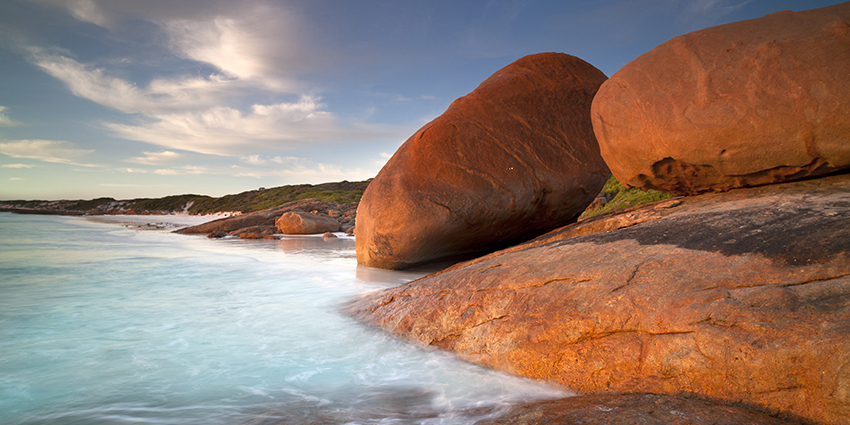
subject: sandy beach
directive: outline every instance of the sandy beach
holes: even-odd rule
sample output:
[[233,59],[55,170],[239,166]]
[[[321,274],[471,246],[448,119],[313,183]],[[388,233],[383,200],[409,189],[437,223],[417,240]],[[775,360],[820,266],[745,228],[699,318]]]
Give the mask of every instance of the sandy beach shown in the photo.
[[95,222],[103,223],[118,224],[124,227],[140,230],[155,230],[173,231],[182,228],[196,225],[226,217],[226,215],[202,215],[204,216],[175,214],[176,215],[109,215],[85,216],[86,219]]

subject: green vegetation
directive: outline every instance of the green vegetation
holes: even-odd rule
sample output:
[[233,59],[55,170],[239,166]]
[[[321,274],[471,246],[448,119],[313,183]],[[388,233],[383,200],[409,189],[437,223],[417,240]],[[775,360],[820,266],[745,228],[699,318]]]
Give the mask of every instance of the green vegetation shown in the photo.
[[149,199],[139,199],[133,200],[132,208],[137,210],[156,211],[163,211],[167,212],[176,211],[182,211],[188,202],[198,202],[210,199],[216,199],[211,197],[203,195],[185,194],[187,195],[180,195],[168,196],[163,198]]
[[245,213],[268,209],[288,202],[312,198],[343,204],[355,202],[359,202],[366,188],[371,180],[366,181],[329,183],[314,185],[295,185],[250,191],[232,195],[228,195],[218,198],[197,199],[189,209],[190,214],[201,214],[217,212],[238,211]]
[[65,206],[66,209],[71,210],[91,210],[115,201],[115,199],[111,198],[98,198],[93,200],[77,201],[69,205]]
[[366,181],[352,182],[345,181],[315,185],[305,184],[254,190],[215,198],[209,196],[193,194],[177,195],[153,199],[145,198],[117,201],[112,198],[101,198],[89,200],[37,201],[10,201],[0,202],[0,209],[20,209],[36,211],[43,213],[75,214],[124,213],[140,213],[163,214],[183,211],[187,204],[191,203],[188,210],[189,214],[207,214],[238,211],[245,213],[258,211],[278,206],[288,202],[311,198],[342,204],[359,202],[371,179]]
[[605,204],[597,207],[589,208],[582,213],[580,219],[588,218],[593,216],[631,207],[674,197],[672,194],[655,190],[649,190],[645,191],[638,188],[627,188],[623,185],[612,175],[604,186],[602,192],[609,201]]

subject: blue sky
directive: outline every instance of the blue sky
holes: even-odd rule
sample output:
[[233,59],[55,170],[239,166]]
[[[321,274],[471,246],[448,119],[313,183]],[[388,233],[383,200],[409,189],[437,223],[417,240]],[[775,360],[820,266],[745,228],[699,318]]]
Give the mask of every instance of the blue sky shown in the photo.
[[367,1],[351,0],[1,0],[0,5],[0,199],[87,199],[104,196],[123,199],[193,193],[215,196],[280,185],[373,178],[393,152],[420,127],[443,112],[453,100],[468,93],[498,69],[527,54],[556,51],[579,56],[610,76],[634,58],[671,38],[701,28],[757,17],[781,10],[804,10],[842,3],[838,1],[729,0],[472,1],[424,0]]

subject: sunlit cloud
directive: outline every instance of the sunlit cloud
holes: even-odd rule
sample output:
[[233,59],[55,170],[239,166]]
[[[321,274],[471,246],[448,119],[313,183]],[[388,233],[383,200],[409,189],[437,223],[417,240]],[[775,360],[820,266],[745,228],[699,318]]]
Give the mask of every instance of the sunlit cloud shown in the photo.
[[269,162],[269,160],[261,158],[259,155],[249,155],[251,156],[246,156],[241,158],[241,161],[248,164],[255,165],[267,165]]
[[101,26],[105,26],[107,22],[106,16],[102,12],[95,2],[92,0],[71,0],[67,2],[67,7],[74,17],[82,21],[92,23]]
[[80,163],[80,160],[85,156],[94,151],[75,148],[72,143],[65,141],[39,140],[18,140],[10,141],[0,142],[0,153],[11,157],[31,159],[47,162],[68,164],[87,167],[97,167],[97,165]]
[[24,179],[17,177],[16,177],[12,177],[8,179],[11,181],[19,181]]
[[4,112],[8,109],[4,106],[0,106],[0,127],[12,127],[20,125],[21,124],[17,122],[8,117]]
[[164,151],[160,152],[142,152],[146,156],[130,158],[125,161],[129,162],[147,165],[157,165],[170,162],[184,157],[184,155],[171,151]]
[[383,167],[388,161],[392,156],[392,154],[385,152],[381,152],[378,154],[379,158],[380,159],[373,160],[373,164],[374,164],[380,168],[378,169],[383,168]]
[[392,126],[358,124],[347,126],[342,125],[336,115],[324,110],[319,98],[314,96],[302,96],[298,101],[267,105],[253,105],[250,112],[244,112],[233,108],[221,106],[198,112],[153,115],[148,121],[138,125],[131,125],[111,123],[106,124],[118,137],[150,143],[168,148],[207,154],[244,157],[244,151],[265,151],[285,149],[307,144],[338,141],[379,140],[401,140],[412,129]]
[[182,167],[166,169],[158,169],[153,172],[154,174],[163,175],[175,176],[176,175],[187,175],[210,174],[220,174],[220,171],[216,171],[206,167],[196,166],[184,166]]
[[256,5],[251,9],[228,16],[218,16],[212,19],[180,19],[168,21],[162,25],[170,38],[172,50],[179,56],[212,65],[230,77],[246,80],[252,80],[265,88],[279,90],[292,90],[295,84],[291,77],[303,67],[302,63],[309,61],[309,52],[300,51],[296,42],[299,34],[298,23],[280,10],[265,6]]
[[[71,92],[77,96],[123,112],[142,114],[138,124],[104,123],[118,137],[150,143],[167,148],[216,155],[239,155],[246,150],[259,150],[286,149],[305,144],[335,141],[384,140],[402,140],[413,128],[356,123],[344,126],[335,115],[325,109],[319,96],[303,95],[296,101],[271,104],[255,104],[247,112],[226,105],[227,98],[235,96],[244,84],[237,80],[228,79],[220,75],[212,75],[206,78],[158,79],[152,81],[145,87],[140,87],[126,80],[110,75],[103,69],[83,64],[62,54],[39,48],[29,48],[31,61],[52,76],[65,83]],[[151,164],[159,158],[144,158],[136,158],[134,162]]]
[[29,47],[30,61],[50,75],[63,82],[74,95],[123,112],[151,114],[183,110],[191,110],[207,107],[220,101],[229,95],[231,90],[238,88],[239,84],[220,75],[211,75],[205,78],[155,79],[150,82],[147,87],[141,88],[135,84],[120,78],[108,75],[107,70],[80,63],[62,54],[49,50],[36,47]]
[[182,0],[178,2],[142,2],[135,0],[34,0],[65,8],[75,19],[108,28],[114,28],[123,18],[143,19],[160,26],[168,38],[168,46],[179,57],[212,65],[229,77],[252,81],[267,89],[280,90],[290,89],[294,83],[294,76],[316,66],[320,54],[313,49],[306,49],[302,40],[310,31],[282,5],[263,1],[235,2],[200,0]]
[[4,164],[0,166],[0,167],[4,168],[23,169],[35,168],[35,166],[34,165],[24,164]]
[[235,177],[266,178],[275,177],[283,180],[307,182],[312,181],[357,180],[364,180],[375,176],[376,170],[357,167],[352,169],[336,165],[317,162],[303,158],[278,156],[272,160],[279,165],[269,168],[255,169],[241,166],[232,166],[232,172]]

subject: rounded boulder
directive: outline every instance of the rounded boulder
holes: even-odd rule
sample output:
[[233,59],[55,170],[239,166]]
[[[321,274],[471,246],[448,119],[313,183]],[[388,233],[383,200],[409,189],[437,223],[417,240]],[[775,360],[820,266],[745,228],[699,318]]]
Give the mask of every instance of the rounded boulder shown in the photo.
[[358,263],[371,267],[401,269],[436,261],[492,251],[533,237],[574,220],[594,198],[610,174],[600,155],[590,119],[590,105],[594,95],[606,77],[601,71],[580,59],[561,53],[542,53],[524,57],[496,72],[471,93],[454,101],[442,115],[420,129],[401,146],[366,189],[358,208],[356,245]]
[[603,84],[593,102],[592,113],[593,124],[603,157],[614,175],[627,186],[686,194],[726,190],[795,180],[850,168],[850,40],[850,2],[839,5],[801,12],[779,12],[755,19],[718,26],[676,37],[630,62]]
[[286,234],[322,234],[326,232],[334,232],[339,231],[340,225],[338,221],[328,215],[311,213],[300,211],[290,211],[283,214],[274,222],[280,232]]

